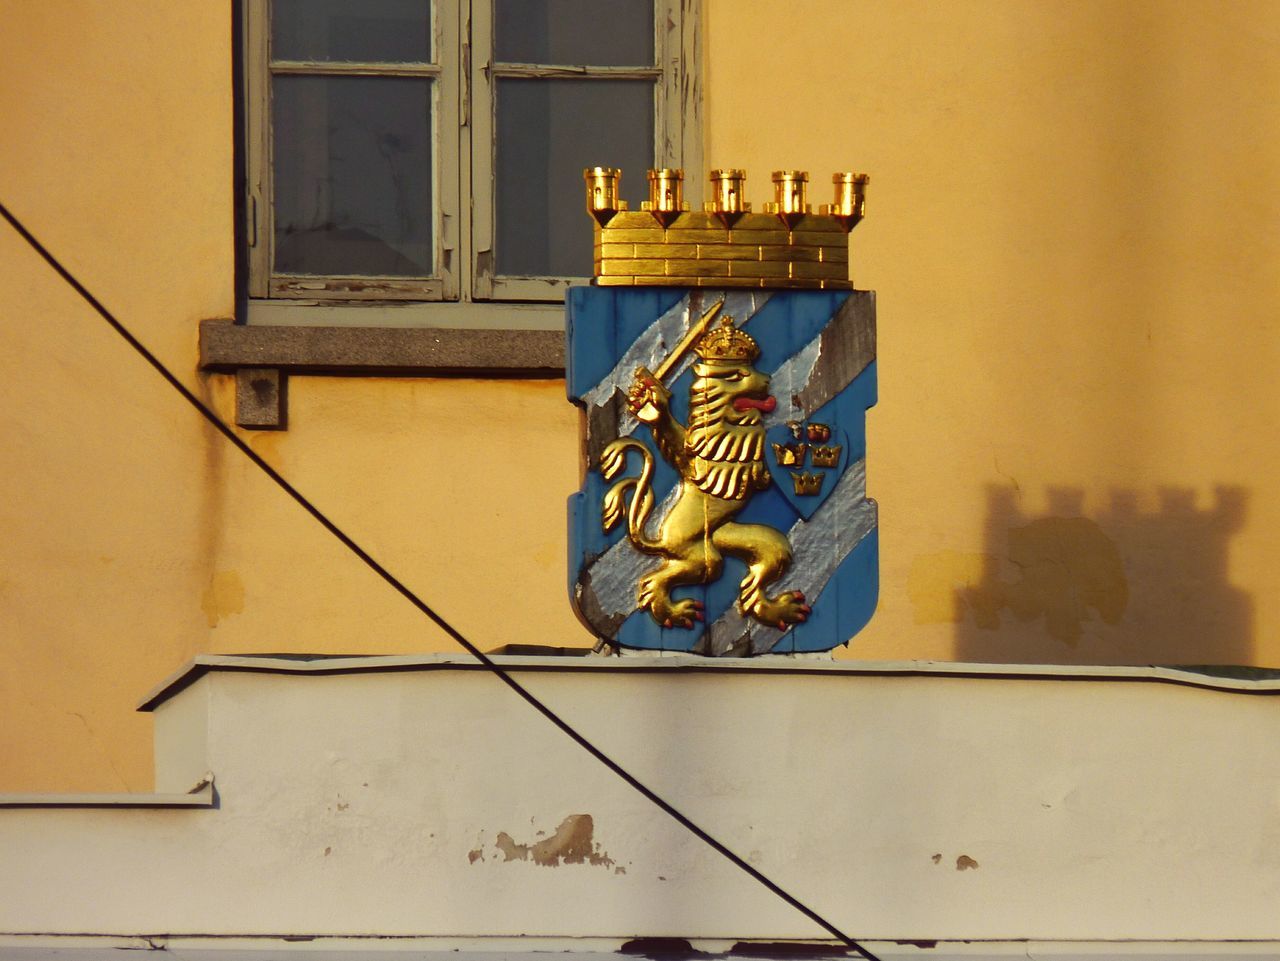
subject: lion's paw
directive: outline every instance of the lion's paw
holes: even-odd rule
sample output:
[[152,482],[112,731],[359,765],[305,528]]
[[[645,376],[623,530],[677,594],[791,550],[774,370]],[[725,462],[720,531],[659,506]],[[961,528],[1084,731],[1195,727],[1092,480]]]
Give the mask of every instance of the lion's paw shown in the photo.
[[644,423],[654,423],[665,413],[669,406],[671,394],[652,374],[642,368],[636,371],[635,379],[628,392],[627,399],[628,410]]
[[696,623],[705,621],[705,609],[702,602],[693,599],[669,600],[660,602],[656,601],[650,606],[650,613],[656,622],[666,629],[692,629]]
[[791,626],[807,621],[812,609],[806,602],[805,593],[798,591],[787,591],[773,598],[763,598],[748,612],[759,621],[785,631]]

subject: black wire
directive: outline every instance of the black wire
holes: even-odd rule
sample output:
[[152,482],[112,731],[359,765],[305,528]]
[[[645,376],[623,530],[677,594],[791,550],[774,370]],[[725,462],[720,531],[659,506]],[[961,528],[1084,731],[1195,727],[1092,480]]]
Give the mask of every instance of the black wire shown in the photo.
[[880,961],[879,958],[740,857],[647,786],[601,750],[519,683],[385,568],[314,505],[243,440],[210,408],[194,394],[78,281],[25,227],[4,205],[0,203],[0,213],[35,251],[139,354],[213,426],[319,523],[371,569],[520,697],[593,757],[661,810],[763,886],[868,961]]

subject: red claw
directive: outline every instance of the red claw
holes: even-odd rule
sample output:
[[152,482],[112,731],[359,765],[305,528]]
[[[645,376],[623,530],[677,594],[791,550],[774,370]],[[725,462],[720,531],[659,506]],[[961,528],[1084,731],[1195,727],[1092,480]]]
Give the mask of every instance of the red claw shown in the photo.
[[799,609],[803,614],[808,615],[813,610],[810,606],[806,604],[802,604]]
[[664,629],[670,629],[672,626],[672,622],[670,619],[666,619],[663,624]]
[[806,598],[804,593],[800,591],[795,591],[794,595],[796,599],[803,602]]
[[787,624],[783,621],[781,619],[778,623],[778,628],[781,630],[786,631],[788,628]]

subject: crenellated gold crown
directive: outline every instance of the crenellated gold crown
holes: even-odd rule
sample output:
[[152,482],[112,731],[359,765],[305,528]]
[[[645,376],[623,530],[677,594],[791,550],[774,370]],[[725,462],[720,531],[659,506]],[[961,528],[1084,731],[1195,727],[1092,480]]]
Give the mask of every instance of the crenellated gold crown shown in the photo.
[[735,326],[732,317],[725,315],[719,325],[701,337],[693,349],[703,361],[723,363],[749,363],[754,361],[760,354],[758,345],[750,335]]
[[595,166],[584,170],[588,211],[593,219],[595,284],[605,286],[744,287],[766,289],[853,289],[849,273],[849,232],[864,216],[868,176],[849,171],[833,174],[834,202],[815,210],[808,200],[808,173],[797,169],[773,172],[774,200],[764,205],[764,212],[754,212],[744,197],[747,173],[739,168],[710,171],[710,199],[699,212],[683,199],[684,175],[678,168],[648,170],[649,199],[635,212],[620,197],[621,169]]

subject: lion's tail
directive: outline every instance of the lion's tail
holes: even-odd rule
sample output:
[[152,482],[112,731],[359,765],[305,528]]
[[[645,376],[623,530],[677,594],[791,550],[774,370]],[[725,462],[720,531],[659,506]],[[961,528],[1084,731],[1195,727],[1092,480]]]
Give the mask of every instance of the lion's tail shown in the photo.
[[654,458],[645,445],[631,438],[621,438],[605,446],[600,459],[600,470],[606,480],[612,480],[625,466],[628,451],[637,450],[643,459],[639,477],[625,477],[617,481],[604,495],[602,510],[602,523],[605,532],[611,531],[626,515],[628,538],[635,547],[646,552],[657,552],[657,544],[646,536],[645,527],[653,509],[654,501],[651,483],[654,470]]

